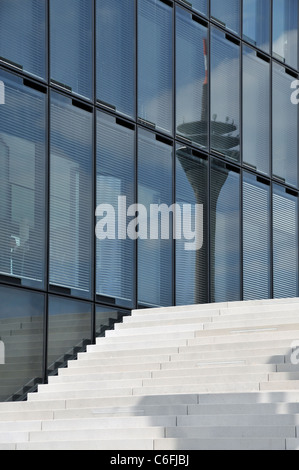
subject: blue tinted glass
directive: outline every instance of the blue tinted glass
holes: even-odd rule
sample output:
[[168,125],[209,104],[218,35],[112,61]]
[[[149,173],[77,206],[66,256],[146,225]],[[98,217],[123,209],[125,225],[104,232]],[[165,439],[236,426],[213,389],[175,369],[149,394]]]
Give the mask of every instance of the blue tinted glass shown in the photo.
[[93,229],[92,224],[93,219],[92,210],[92,152],[93,148],[92,141],[92,113],[75,106],[71,99],[66,98],[54,92],[51,97],[50,184],[50,284],[67,289],[75,295],[89,298],[91,293],[91,253]]
[[192,19],[192,15],[184,10],[177,8],[176,37],[176,130],[177,134],[186,138],[202,147],[207,147],[208,143],[208,63],[207,59],[208,55],[208,29]]
[[[134,297],[133,282],[134,284],[135,258],[134,252],[135,244],[127,235],[127,224],[126,215],[128,207],[134,203],[135,197],[134,169],[135,157],[135,131],[118,122],[115,118],[99,112],[97,118],[97,199],[99,230],[97,237],[97,253],[96,257],[97,265],[96,274],[97,278],[96,293],[101,296],[117,299],[118,305],[131,307]],[[111,209],[110,213],[106,212],[107,207]]]
[[240,22],[241,4],[241,0],[211,0],[211,18],[215,19],[225,26],[226,28],[231,30],[239,35],[240,29]]
[[279,59],[296,68],[297,68],[298,62],[298,0],[273,0],[273,54]]
[[111,107],[116,109],[118,112],[131,117],[135,117],[135,0],[97,0],[97,98]]
[[269,298],[270,294],[270,185],[258,180],[257,176],[244,172],[243,185],[243,294],[244,300],[265,299]]
[[0,105],[0,220],[0,273],[20,279],[23,285],[38,287],[42,287],[44,282],[45,262],[45,226],[46,214],[45,209],[46,203],[45,186],[46,154],[45,150],[46,134],[46,94],[35,90],[23,84],[23,80],[0,70],[0,79],[4,93],[4,104]]
[[1,0],[0,11],[0,57],[17,64],[25,71],[44,79],[46,79],[46,57],[45,53],[46,47],[46,0]]
[[269,53],[270,37],[270,4],[269,0],[243,0],[243,37],[248,41]]
[[298,297],[298,197],[288,193],[284,188],[274,184],[273,189],[273,278],[274,298]]
[[207,7],[208,0],[183,0],[184,3],[189,4],[191,5],[193,10],[197,11],[202,14],[206,16],[207,16],[207,11],[208,5]]
[[269,89],[270,83],[270,64],[258,57],[256,51],[244,45],[243,48],[243,146],[243,161],[255,169],[268,175],[270,174],[270,129],[270,93]]
[[215,150],[220,153],[234,160],[240,160],[240,47],[226,38],[224,33],[218,30],[213,28],[211,38],[211,144],[211,149]]
[[172,7],[158,0],[139,0],[138,31],[138,117],[144,122],[151,126],[168,133],[172,133],[173,127],[172,122],[173,102],[173,62],[172,39],[172,23],[173,11]]
[[211,266],[211,301],[216,302],[240,300],[240,263],[241,259],[240,248],[240,175],[224,163],[213,160],[211,171],[211,209],[210,234]]
[[88,98],[92,98],[92,73],[93,69],[92,64],[92,0],[50,0],[50,37],[51,41],[50,48],[50,75],[51,79],[69,88],[75,93]]

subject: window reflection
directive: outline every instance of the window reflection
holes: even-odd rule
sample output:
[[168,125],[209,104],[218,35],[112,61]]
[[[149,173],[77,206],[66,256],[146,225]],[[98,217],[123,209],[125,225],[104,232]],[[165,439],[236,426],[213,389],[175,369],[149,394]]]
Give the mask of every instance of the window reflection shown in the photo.
[[219,22],[228,29],[229,29],[238,34],[239,34],[240,30],[240,26],[241,0],[211,0],[211,17]]
[[270,9],[271,3],[267,0],[243,0],[243,38],[259,48],[264,50],[265,52],[269,52],[270,38]]
[[298,0],[273,0],[273,54],[280,60],[285,62],[292,67],[297,68],[298,62]]

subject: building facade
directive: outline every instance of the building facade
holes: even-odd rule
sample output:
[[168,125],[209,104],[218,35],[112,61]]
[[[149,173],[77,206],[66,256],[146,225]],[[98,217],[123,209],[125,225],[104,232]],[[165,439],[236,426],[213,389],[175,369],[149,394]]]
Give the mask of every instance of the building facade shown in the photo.
[[[22,398],[25,388],[47,380],[47,375],[135,308],[298,296],[298,103],[298,0],[89,0],[0,0],[0,338],[5,351],[0,370],[0,400]],[[200,247],[187,249],[196,233],[196,209],[202,207]],[[160,209],[154,232],[150,217],[153,207]]]

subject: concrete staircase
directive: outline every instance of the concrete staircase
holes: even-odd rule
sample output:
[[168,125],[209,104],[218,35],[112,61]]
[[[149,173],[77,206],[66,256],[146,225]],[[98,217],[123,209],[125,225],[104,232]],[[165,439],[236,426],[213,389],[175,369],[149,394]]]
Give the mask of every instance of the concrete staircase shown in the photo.
[[29,394],[26,402],[0,403],[0,450],[180,450],[239,449],[292,450],[299,449],[299,364],[299,356],[294,341],[299,341],[299,299],[240,302],[134,311],[131,317],[126,317],[94,345],[87,346],[87,353],[79,353],[77,360],[69,361],[67,368],[60,370],[58,376],[49,377],[48,385],[39,385],[37,393]]

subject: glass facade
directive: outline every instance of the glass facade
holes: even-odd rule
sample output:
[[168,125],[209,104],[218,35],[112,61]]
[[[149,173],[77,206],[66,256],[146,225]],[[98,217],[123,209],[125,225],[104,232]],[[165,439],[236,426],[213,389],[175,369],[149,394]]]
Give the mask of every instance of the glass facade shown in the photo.
[[6,363],[0,365],[0,400],[21,399],[27,389],[47,380],[47,376],[136,308],[298,296],[298,198],[299,190],[298,167],[298,0],[4,0],[0,1],[0,336],[6,347]]

